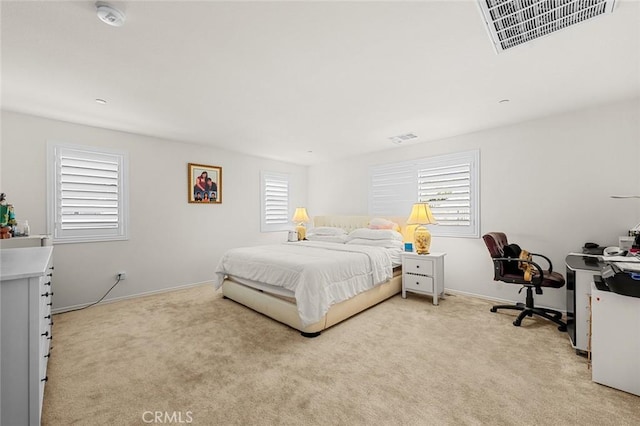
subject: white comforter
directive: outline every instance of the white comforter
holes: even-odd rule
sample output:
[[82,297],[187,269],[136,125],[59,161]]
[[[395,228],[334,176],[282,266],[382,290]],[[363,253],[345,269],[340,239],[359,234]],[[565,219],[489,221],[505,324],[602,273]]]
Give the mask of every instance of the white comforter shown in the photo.
[[242,248],[229,250],[219,262],[214,279],[215,288],[220,288],[226,275],[256,281],[286,288],[295,294],[299,316],[304,327],[319,321],[333,304],[341,302],[388,280],[393,276],[390,252],[386,248],[319,242],[303,241],[300,242]]

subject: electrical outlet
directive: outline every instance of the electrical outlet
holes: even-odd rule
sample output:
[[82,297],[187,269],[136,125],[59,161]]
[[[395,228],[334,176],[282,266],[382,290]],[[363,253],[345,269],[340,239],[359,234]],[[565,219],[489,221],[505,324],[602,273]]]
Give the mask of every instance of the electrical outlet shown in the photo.
[[118,272],[116,275],[116,277],[120,279],[121,281],[126,279],[126,272],[122,271],[123,272]]

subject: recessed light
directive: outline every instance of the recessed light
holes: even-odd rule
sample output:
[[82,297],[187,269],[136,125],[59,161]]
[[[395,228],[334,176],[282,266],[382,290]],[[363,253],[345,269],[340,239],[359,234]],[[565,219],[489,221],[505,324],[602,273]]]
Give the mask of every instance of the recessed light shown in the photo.
[[94,100],[96,101],[96,103],[103,105],[107,104],[107,101],[103,99],[98,98]]

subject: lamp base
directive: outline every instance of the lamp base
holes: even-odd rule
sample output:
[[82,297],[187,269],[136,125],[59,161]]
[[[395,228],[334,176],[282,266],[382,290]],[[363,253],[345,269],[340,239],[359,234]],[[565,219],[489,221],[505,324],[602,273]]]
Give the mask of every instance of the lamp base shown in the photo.
[[431,241],[431,235],[427,228],[423,226],[419,226],[415,229],[414,236],[414,243],[415,249],[417,254],[429,254],[429,252]]
[[296,229],[298,236],[298,241],[304,240],[306,237],[306,228],[302,225],[298,225],[296,228]]

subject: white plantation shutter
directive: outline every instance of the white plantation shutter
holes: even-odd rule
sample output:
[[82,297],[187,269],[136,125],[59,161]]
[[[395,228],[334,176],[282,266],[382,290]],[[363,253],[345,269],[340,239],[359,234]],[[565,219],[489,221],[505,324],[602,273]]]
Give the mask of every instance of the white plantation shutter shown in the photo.
[[412,163],[404,162],[392,164],[375,166],[370,171],[370,186],[369,213],[372,216],[401,216],[411,211],[412,204],[415,203],[416,185],[416,173]]
[[126,159],[124,153],[100,150],[86,147],[76,147],[58,144],[49,144],[49,230],[56,243],[119,240],[127,238]]
[[290,217],[289,202],[289,189],[290,183],[288,174],[275,173],[271,172],[261,172],[261,179],[262,212],[261,223],[261,231],[266,232],[287,230],[292,228]]
[[411,204],[418,202],[428,202],[438,224],[428,226],[433,235],[444,236],[479,237],[479,151],[472,151],[427,158],[399,163],[373,166],[370,170],[370,216],[408,216],[411,210]]

